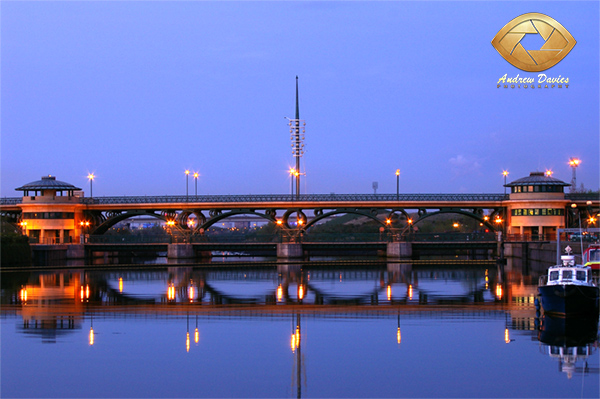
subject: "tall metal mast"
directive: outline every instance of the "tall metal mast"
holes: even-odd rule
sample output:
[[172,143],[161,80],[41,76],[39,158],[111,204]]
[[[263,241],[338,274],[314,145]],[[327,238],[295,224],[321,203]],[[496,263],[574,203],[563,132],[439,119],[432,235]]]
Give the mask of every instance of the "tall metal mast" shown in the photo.
[[304,153],[304,145],[305,121],[300,119],[299,112],[298,78],[296,75],[296,102],[295,119],[290,119],[289,122],[292,144],[292,153],[296,160],[295,165],[295,171],[294,175],[296,184],[296,196],[298,197],[300,193],[300,178],[301,174],[300,163],[300,158]]

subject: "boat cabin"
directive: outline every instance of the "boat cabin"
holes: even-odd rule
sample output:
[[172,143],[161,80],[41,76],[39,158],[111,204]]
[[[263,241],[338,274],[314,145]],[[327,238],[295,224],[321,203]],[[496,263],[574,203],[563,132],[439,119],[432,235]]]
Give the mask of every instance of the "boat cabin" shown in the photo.
[[575,255],[563,255],[561,258],[561,264],[548,268],[547,285],[562,285],[566,284],[575,285],[591,285],[591,268],[582,266],[576,264]]

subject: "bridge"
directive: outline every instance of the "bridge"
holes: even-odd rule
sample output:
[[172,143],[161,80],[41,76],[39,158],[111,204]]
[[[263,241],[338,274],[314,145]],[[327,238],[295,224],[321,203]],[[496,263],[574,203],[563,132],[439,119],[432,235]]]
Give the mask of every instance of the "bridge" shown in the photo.
[[[277,250],[283,257],[298,256],[302,253],[301,243],[309,244],[312,227],[332,217],[351,214],[373,221],[380,226],[380,239],[368,242],[369,247],[385,245],[389,256],[407,254],[405,243],[418,241],[414,231],[423,220],[436,215],[448,213],[463,215],[476,221],[480,227],[479,231],[502,234],[503,239],[510,235],[528,239],[548,239],[555,236],[558,229],[578,226],[593,227],[597,219],[600,201],[597,194],[564,193],[565,182],[534,172],[529,176],[506,185],[512,189],[510,194],[324,194],[266,195],[207,195],[84,197],[80,189],[49,176],[16,189],[24,192],[24,197],[0,199],[0,213],[4,220],[14,224],[35,243],[100,245],[102,241],[95,238],[102,235],[119,222],[136,217],[154,218],[163,221],[173,240],[170,244],[188,244],[187,257],[192,249],[191,244],[208,246],[205,232],[219,222],[244,215],[271,223],[274,227],[270,245],[277,245]],[[496,240],[495,236],[482,239],[465,236],[464,243],[471,245],[477,241],[487,241],[490,247]],[[456,240],[451,239],[452,245],[457,246]],[[323,249],[323,240],[317,240]]]

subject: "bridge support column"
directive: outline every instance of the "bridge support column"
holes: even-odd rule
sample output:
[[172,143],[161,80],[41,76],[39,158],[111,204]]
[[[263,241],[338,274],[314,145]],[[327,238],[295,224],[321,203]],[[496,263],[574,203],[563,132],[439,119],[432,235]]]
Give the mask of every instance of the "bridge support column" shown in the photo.
[[167,257],[170,259],[178,259],[195,258],[195,252],[192,244],[169,244],[168,247]]
[[277,243],[277,258],[303,258],[303,253],[302,244],[298,243]]
[[412,258],[412,244],[409,242],[391,242],[387,244],[387,249],[386,254],[388,258]]

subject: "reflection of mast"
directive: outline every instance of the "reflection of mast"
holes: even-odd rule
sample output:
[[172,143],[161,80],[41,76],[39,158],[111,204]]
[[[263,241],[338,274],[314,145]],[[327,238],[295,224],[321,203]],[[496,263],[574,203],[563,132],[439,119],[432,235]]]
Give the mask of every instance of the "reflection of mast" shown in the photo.
[[291,344],[292,352],[295,353],[293,369],[292,370],[292,388],[294,385],[296,386],[297,398],[302,398],[302,381],[304,375],[304,382],[306,386],[306,373],[303,360],[303,356],[301,352],[301,318],[299,312],[296,316],[296,322],[293,331],[291,339]]

